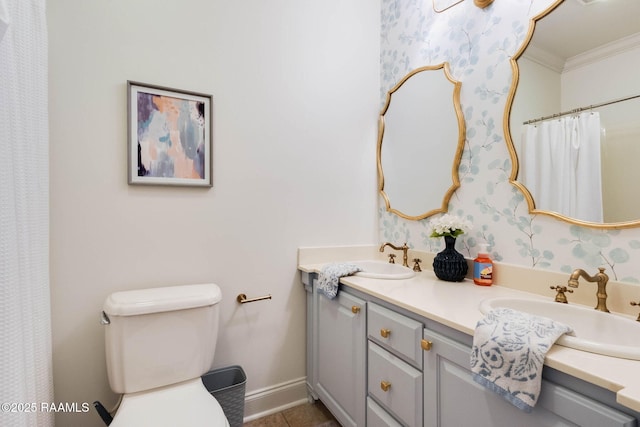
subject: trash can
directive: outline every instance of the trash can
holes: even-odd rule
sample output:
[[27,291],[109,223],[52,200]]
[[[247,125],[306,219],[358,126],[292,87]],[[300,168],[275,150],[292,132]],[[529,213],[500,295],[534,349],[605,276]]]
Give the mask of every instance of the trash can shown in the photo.
[[235,365],[230,367],[221,368],[210,371],[202,376],[202,380],[207,390],[214,396],[221,406],[228,420],[231,427],[243,427],[246,376],[243,370],[240,366]]

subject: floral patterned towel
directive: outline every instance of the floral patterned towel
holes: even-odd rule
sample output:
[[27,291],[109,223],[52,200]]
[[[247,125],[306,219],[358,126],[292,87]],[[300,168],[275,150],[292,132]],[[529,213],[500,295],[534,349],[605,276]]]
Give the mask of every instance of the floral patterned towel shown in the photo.
[[345,263],[333,263],[324,266],[321,271],[318,281],[318,291],[325,295],[330,299],[332,299],[336,297],[338,291],[339,281],[341,277],[348,276],[363,270],[355,264]]
[[526,412],[531,412],[538,399],[541,385],[543,367],[545,355],[558,338],[564,334],[574,335],[572,328],[568,326],[545,317],[531,315],[506,308],[499,308],[491,311],[477,324],[474,335],[471,356],[471,368],[474,381],[497,393],[518,408]]

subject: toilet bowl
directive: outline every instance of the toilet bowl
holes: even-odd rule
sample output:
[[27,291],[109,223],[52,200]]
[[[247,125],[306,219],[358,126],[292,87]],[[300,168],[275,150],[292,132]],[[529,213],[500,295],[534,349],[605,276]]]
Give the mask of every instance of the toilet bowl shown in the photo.
[[229,427],[228,422],[220,405],[204,386],[200,377],[212,368],[217,340],[220,295],[220,288],[214,284],[201,284],[116,292],[110,295],[104,303],[103,322],[105,329],[106,360],[109,383],[112,390],[123,395],[110,427],[170,426],[211,427]]
[[214,397],[208,392],[199,378],[175,385],[136,393],[124,394],[123,398],[110,427],[157,427],[174,427],[178,426],[201,427],[229,427],[229,424],[221,407]]

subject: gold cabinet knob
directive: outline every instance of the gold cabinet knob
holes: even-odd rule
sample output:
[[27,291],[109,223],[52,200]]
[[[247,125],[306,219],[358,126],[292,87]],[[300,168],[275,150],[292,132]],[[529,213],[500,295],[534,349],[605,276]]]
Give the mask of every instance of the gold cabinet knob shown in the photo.
[[421,348],[426,351],[430,351],[432,348],[432,342],[428,340],[422,339],[421,342]]
[[387,381],[381,381],[381,382],[380,386],[383,391],[386,392],[390,389],[391,385],[391,383]]
[[351,309],[352,313],[357,314],[360,312],[361,308],[358,306],[355,305],[351,307]]
[[380,330],[380,335],[384,338],[388,338],[390,336],[391,332],[389,329],[386,329],[384,328]]

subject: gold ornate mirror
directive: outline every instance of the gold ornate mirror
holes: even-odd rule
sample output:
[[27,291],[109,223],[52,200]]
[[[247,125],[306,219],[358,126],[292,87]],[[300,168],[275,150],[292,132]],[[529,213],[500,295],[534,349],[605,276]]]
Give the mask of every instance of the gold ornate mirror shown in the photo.
[[460,103],[460,93],[461,83],[451,77],[447,63],[418,68],[409,73],[388,92],[379,120],[377,159],[379,184],[379,190],[388,210],[406,219],[419,220],[447,210],[450,197],[459,186],[458,171],[465,140],[465,126]]
[[532,214],[546,214],[574,224],[596,228],[620,228],[640,226],[640,168],[636,167],[640,159],[640,79],[636,78],[640,61],[640,0],[593,1],[560,0],[532,20],[524,47],[512,57],[513,82],[504,117],[504,130],[513,163],[510,182],[523,192]]

